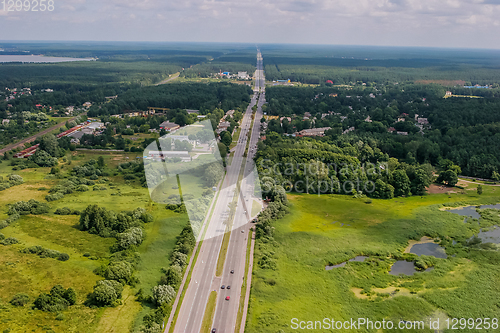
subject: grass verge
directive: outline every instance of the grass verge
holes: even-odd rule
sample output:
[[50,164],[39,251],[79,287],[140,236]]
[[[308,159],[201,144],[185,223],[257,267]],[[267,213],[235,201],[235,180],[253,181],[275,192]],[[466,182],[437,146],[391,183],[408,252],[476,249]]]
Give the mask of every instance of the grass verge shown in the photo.
[[211,327],[215,311],[216,305],[217,296],[217,292],[213,291],[210,294],[205,311],[205,312],[202,324],[200,331],[200,333],[203,332],[207,333],[210,332]]
[[251,244],[252,239],[253,235],[253,230],[250,230],[248,238],[246,257],[245,265],[244,278],[243,283],[241,289],[241,295],[239,303],[239,307],[237,315],[235,330],[235,333],[239,332],[241,328],[241,322],[242,320],[244,307],[246,299],[247,278],[248,274],[250,260]]

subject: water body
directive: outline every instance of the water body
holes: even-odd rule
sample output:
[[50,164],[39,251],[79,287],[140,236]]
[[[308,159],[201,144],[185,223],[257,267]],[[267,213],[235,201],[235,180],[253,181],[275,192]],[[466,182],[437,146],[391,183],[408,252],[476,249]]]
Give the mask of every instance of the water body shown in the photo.
[[417,254],[418,256],[425,255],[429,256],[433,256],[437,258],[442,258],[446,259],[447,257],[445,250],[439,245],[434,243],[426,243],[424,244],[417,244],[413,245],[410,251],[410,253]]
[[[479,234],[477,236],[481,239],[483,243],[493,243],[500,244],[500,229],[496,225],[497,229],[492,227],[489,231],[484,231],[480,230]],[[471,216],[474,218],[480,218],[480,215],[476,211],[476,206],[469,206],[458,209],[449,209],[446,211],[463,216]],[[478,208],[482,209],[500,209],[500,204],[495,204],[491,205],[483,205]],[[463,221],[466,222],[467,218]]]
[[417,271],[413,262],[409,262],[402,260],[397,260],[393,265],[390,270],[389,274],[394,275],[396,276],[401,274],[408,275],[412,275]]
[[469,206],[465,207],[450,209],[446,210],[454,214],[457,214],[461,216],[471,217],[476,218],[480,218],[480,216],[476,211],[476,206]]
[[86,61],[93,61],[97,59],[92,58],[80,58],[58,57],[53,57],[38,55],[0,55],[0,63],[16,62],[27,63],[56,63],[63,62]]
[[[367,258],[369,257],[365,256],[355,256],[357,257],[347,260],[350,262],[362,262]],[[347,261],[336,265],[325,266],[325,270],[331,270],[334,268],[344,267],[346,265]]]
[[[406,275],[412,275],[417,272],[419,272],[415,267],[414,262],[408,262],[404,260],[397,260],[393,265],[389,274],[397,276],[401,274]],[[430,267],[425,270],[425,272],[433,271],[434,267]]]
[[481,230],[478,235],[478,236],[482,241],[484,243],[491,243],[500,244],[500,229],[497,225],[495,229],[494,227],[489,228],[489,231],[483,231]]

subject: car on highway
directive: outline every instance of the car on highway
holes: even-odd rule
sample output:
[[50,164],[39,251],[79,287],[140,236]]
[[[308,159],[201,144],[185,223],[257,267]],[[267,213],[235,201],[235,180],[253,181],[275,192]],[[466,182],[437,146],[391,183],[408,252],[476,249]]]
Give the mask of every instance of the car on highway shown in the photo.
[[225,289],[225,285],[223,285],[222,284],[221,289]]
[[216,333],[216,328],[213,328],[211,332],[214,333]]
[[231,270],[230,273],[233,274],[234,274],[234,270]]
[[228,296],[224,299],[228,301],[230,300],[230,296]]
[[230,289],[230,285],[229,284],[226,288],[226,289]]

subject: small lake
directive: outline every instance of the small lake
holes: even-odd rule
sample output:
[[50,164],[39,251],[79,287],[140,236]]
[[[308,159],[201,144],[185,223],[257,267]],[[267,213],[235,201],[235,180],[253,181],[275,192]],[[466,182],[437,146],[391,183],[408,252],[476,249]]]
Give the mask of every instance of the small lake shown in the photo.
[[[355,256],[357,257],[347,260],[350,262],[362,262],[367,258],[369,257],[365,256]],[[346,265],[347,261],[336,265],[325,266],[325,270],[333,270],[331,269],[342,267]]]
[[482,231],[482,230],[479,232],[478,236],[482,241],[484,243],[493,243],[500,244],[500,229],[498,226],[494,226],[497,228],[491,227],[487,228],[490,230],[486,231]]
[[425,255],[429,256],[433,256],[437,258],[442,258],[446,259],[447,257],[445,250],[439,245],[434,243],[426,243],[422,244],[416,244],[411,247],[410,253],[417,254],[418,256]]
[[96,59],[91,58],[80,58],[58,57],[54,57],[38,55],[0,55],[0,63],[16,62],[27,63],[54,63],[63,62],[86,61],[92,61]]
[[[408,262],[404,260],[399,260],[394,263],[389,272],[389,274],[397,276],[401,274],[406,275],[412,275],[417,272],[421,272],[417,270],[416,269],[414,263],[415,262]],[[425,270],[425,272],[433,271],[434,267],[430,267]]]
[[[500,244],[500,229],[497,225],[496,228],[490,227],[488,231],[483,231],[481,230],[477,236],[481,239],[483,243],[493,243]],[[476,211],[476,206],[469,206],[456,209],[449,209],[446,211],[463,216],[471,216],[478,219],[481,217]],[[500,204],[495,204],[491,205],[484,205],[478,207],[481,209],[500,209]],[[466,222],[467,218],[463,221]]]

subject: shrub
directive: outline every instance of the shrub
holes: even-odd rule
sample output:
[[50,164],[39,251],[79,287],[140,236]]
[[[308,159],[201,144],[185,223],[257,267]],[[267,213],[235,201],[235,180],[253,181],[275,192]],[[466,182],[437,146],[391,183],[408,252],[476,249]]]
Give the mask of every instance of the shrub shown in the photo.
[[107,280],[114,280],[128,282],[132,276],[132,269],[131,264],[125,261],[121,261],[117,262],[114,262],[109,265],[106,270],[104,274]]
[[82,192],[89,191],[89,187],[86,185],[80,185],[76,187],[76,191]]
[[5,245],[11,245],[19,243],[19,240],[15,238],[11,237],[7,238],[6,238],[0,242],[0,244]]
[[29,297],[27,294],[23,293],[19,293],[15,295],[14,296],[11,300],[10,303],[15,306],[22,306],[26,305],[29,301]]
[[92,297],[97,305],[102,306],[109,306],[114,305],[117,300],[121,298],[123,289],[123,285],[117,281],[107,280],[99,280],[94,287],[94,291]]
[[56,192],[58,193],[50,194],[46,195],[45,198],[48,202],[59,200],[63,198],[64,196],[64,194],[60,192]]
[[70,258],[68,254],[64,253],[61,253],[58,257],[57,259],[61,261],[66,261],[70,259],[68,258]]
[[8,214],[11,215],[17,214],[24,215],[32,214],[37,215],[41,214],[48,213],[50,206],[49,208],[48,204],[39,202],[31,198],[28,202],[23,201],[19,201],[11,205],[9,208]]
[[76,295],[73,289],[69,287],[66,291],[61,285],[55,285],[51,290],[49,294],[45,293],[41,293],[37,298],[34,303],[34,308],[44,311],[51,312],[55,312],[65,310],[69,306],[75,304],[76,300]]
[[175,290],[169,285],[159,285],[152,288],[152,297],[157,306],[161,306],[164,303],[169,303],[175,296]]

